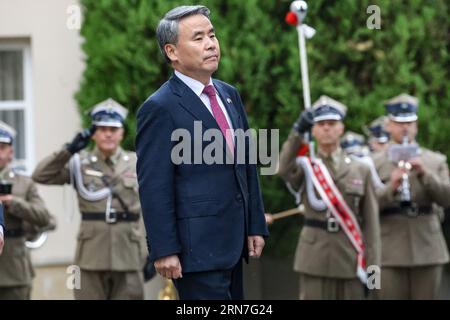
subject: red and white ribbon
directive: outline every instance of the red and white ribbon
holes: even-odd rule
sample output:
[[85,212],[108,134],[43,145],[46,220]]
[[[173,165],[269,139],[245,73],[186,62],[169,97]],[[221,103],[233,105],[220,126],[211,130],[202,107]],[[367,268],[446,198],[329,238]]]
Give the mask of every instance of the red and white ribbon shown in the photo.
[[299,157],[298,160],[305,170],[305,174],[309,176],[312,180],[315,188],[326,205],[333,218],[339,223],[339,225],[343,230],[357,252],[357,268],[356,273],[359,279],[365,284],[367,283],[367,279],[365,255],[365,247],[363,241],[363,236],[358,222],[354,214],[346,202],[337,188],[326,167],[320,159],[316,159],[313,161],[308,157]]

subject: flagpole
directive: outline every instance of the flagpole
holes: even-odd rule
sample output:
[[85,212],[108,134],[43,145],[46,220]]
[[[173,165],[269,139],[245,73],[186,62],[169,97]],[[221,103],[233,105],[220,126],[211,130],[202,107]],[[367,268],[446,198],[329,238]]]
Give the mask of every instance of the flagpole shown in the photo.
[[[310,34],[308,38],[313,37],[315,30],[308,26],[303,23],[306,16],[308,7],[306,2],[297,0],[291,3],[290,8],[290,13],[294,14],[295,18],[289,21],[288,17],[286,20],[291,24],[296,24],[297,34],[298,32],[299,54],[300,66],[303,94],[304,108],[307,110],[311,108],[310,88],[309,81],[307,58],[306,48],[305,41],[306,36],[305,34],[305,30],[309,30]],[[314,146],[309,132],[304,134],[303,140],[309,144],[309,154],[312,159],[314,159]]]

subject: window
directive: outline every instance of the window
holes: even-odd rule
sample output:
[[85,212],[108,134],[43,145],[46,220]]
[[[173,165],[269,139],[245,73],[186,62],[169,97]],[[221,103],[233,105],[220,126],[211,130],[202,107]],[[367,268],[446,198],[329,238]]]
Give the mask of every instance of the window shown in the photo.
[[30,173],[32,168],[34,155],[32,140],[31,109],[31,61],[29,45],[24,43],[8,43],[0,40],[0,120],[13,127],[18,132],[14,141],[15,159],[13,165],[18,168]]

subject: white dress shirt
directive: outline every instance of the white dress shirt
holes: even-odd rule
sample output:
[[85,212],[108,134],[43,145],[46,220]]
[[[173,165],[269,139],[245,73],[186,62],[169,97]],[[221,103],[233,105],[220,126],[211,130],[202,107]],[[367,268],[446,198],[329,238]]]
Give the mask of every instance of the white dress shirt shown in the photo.
[[[203,89],[206,87],[202,83],[175,70],[175,75],[184,83],[199,97],[213,117],[214,117],[211,106],[209,98],[207,94],[203,93]],[[233,135],[234,140],[234,129],[231,122],[227,111],[221,99],[216,90],[216,98],[222,111],[224,114],[228,123],[230,129]],[[211,77],[208,85],[213,85]]]

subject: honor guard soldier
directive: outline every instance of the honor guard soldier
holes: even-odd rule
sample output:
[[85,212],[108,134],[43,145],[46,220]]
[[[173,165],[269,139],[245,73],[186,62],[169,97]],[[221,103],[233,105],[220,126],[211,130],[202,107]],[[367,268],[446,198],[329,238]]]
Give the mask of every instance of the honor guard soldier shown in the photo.
[[365,139],[363,135],[350,131],[346,131],[342,138],[340,143],[341,147],[348,155],[363,156],[367,155],[369,153],[367,147],[365,143]]
[[365,164],[370,168],[373,182],[375,189],[384,186],[380,179],[376,171],[375,165],[371,156],[370,155],[370,151],[365,143],[365,139],[363,135],[351,131],[347,131],[341,139],[341,147],[348,156],[353,160],[361,162]]
[[381,116],[373,121],[366,127],[363,129],[368,137],[368,141],[371,152],[375,154],[384,150],[388,146],[389,136],[388,132],[384,129],[387,121],[387,116]]
[[5,242],[3,254],[0,257],[0,300],[12,299],[17,300],[21,300],[30,299],[32,280],[34,276],[34,272],[30,257],[29,251],[25,244],[26,242],[26,231],[27,225],[39,228],[46,227],[51,221],[51,217],[41,198],[38,194],[37,189],[31,178],[20,173],[12,167],[11,163],[14,157],[13,141],[16,133],[14,129],[0,121],[0,200],[3,204],[4,208],[4,212],[5,228],[4,232]]
[[[283,146],[280,157],[279,173],[292,189],[299,190],[298,199],[304,206],[304,226],[301,232],[295,256],[294,269],[300,273],[300,299],[363,299],[365,295],[365,286],[367,282],[367,265],[379,265],[380,247],[378,208],[374,187],[371,181],[371,173],[369,168],[361,162],[354,161],[344,153],[339,144],[340,139],[344,131],[343,119],[346,113],[346,106],[326,96],[322,96],[313,106],[311,111],[304,111],[294,125],[294,129]],[[304,150],[302,136],[311,129],[318,146],[317,157],[298,156],[298,150]]]
[[[128,111],[111,98],[93,107],[91,113],[92,127],[77,134],[72,142],[40,162],[32,176],[36,182],[47,184],[62,184],[72,183],[77,193],[82,220],[77,238],[77,245],[75,263],[81,269],[81,289],[74,289],[75,299],[143,299],[143,278],[142,271],[145,263],[146,253],[145,234],[142,221],[136,173],[136,153],[123,150],[120,146],[124,133],[123,124]],[[82,151],[92,138],[96,145],[92,151]]]
[[402,94],[387,101],[386,106],[388,117],[386,128],[390,135],[389,148],[373,157],[381,180],[385,183],[385,187],[377,190],[380,208],[380,216],[382,245],[381,299],[436,299],[441,277],[442,265],[449,261],[448,251],[444,240],[438,215],[432,207],[433,203],[445,207],[450,205],[450,190],[449,173],[446,156],[418,146],[415,140],[418,131],[417,122],[418,99],[406,94]]

